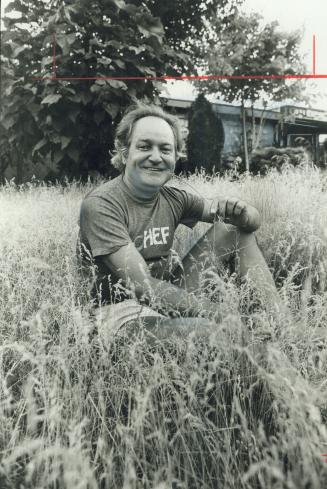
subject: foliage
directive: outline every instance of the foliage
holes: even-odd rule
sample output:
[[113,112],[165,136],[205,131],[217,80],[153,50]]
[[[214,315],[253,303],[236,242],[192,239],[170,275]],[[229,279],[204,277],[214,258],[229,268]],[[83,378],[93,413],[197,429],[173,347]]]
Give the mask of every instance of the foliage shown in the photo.
[[[300,31],[288,32],[281,32],[276,21],[264,25],[261,16],[257,14],[246,15],[237,11],[234,16],[230,17],[229,22],[221,30],[219,22],[214,21],[211,25],[212,38],[203,42],[203,72],[213,75],[241,76],[272,75],[277,76],[299,74],[305,70],[298,49],[301,36]],[[282,78],[270,79],[261,78],[257,79],[229,79],[207,80],[205,84],[199,82],[197,83],[205,93],[217,93],[229,102],[239,101],[242,105],[242,113],[244,120],[247,116],[245,108],[246,104],[250,104],[253,108],[254,103],[260,99],[262,104],[266,107],[269,101],[279,101],[289,98],[296,100],[302,97],[303,81]],[[252,109],[252,124],[253,140],[256,139],[254,113]],[[246,132],[244,122],[243,133],[245,152],[248,150]]]
[[[6,20],[7,30],[3,35],[3,42],[6,42],[4,55],[11,60],[15,78],[6,91],[2,123],[9,134],[14,151],[21,145],[24,154],[43,161],[48,167],[58,165],[69,175],[84,175],[91,169],[104,170],[108,165],[108,150],[112,144],[112,126],[122,108],[138,97],[152,96],[155,86],[139,81],[127,83],[118,80],[42,81],[33,81],[32,76],[52,77],[52,53],[50,43],[56,33],[57,55],[57,77],[84,77],[144,75],[160,76],[168,70],[172,53],[163,45],[163,27],[159,19],[154,18],[145,7],[138,7],[114,0],[89,4],[84,1],[73,1],[59,4],[55,0],[45,4],[41,1],[33,3],[30,9],[24,12],[25,4],[22,0],[17,0],[9,5],[8,9],[16,8],[25,14],[23,18]],[[18,25],[25,21],[29,24],[22,28]],[[33,25],[33,31],[29,32],[28,25]]]
[[[326,451],[326,319],[327,304],[326,177],[313,169],[296,169],[261,177],[244,177],[238,182],[198,175],[178,183],[207,197],[215,195],[238,195],[256,205],[264,217],[257,235],[258,241],[279,285],[282,298],[291,308],[293,314],[276,325],[267,316],[250,313],[241,319],[238,308],[247,291],[236,285],[234,276],[215,274],[213,257],[207,257],[212,283],[198,293],[211,294],[210,286],[219,287],[223,320],[204,336],[193,333],[184,338],[175,333],[166,341],[160,341],[141,324],[122,331],[116,338],[110,335],[110,326],[90,319],[86,283],[81,280],[74,258],[79,205],[84,195],[92,189],[91,185],[46,186],[36,183],[18,187],[9,183],[0,189],[0,230],[1,234],[0,273],[0,352],[1,394],[0,412],[1,488],[121,488],[162,489],[166,487],[211,489],[215,487],[257,489],[327,487],[327,466],[322,456]],[[183,226],[179,227],[175,247],[183,254],[204,231],[205,224],[192,231]],[[303,269],[312,271],[314,290],[308,301],[303,293]],[[262,341],[262,328],[271,333],[273,341]]]
[[[140,99],[157,101],[161,82],[152,80],[68,80],[58,81],[50,79],[56,70],[56,77],[159,77],[163,75],[176,75],[191,69],[190,53],[203,29],[205,15],[212,15],[213,9],[222,8],[239,0],[214,0],[209,3],[210,7],[201,7],[199,0],[171,2],[128,0],[101,0],[94,2],[83,0],[57,0],[28,2],[24,0],[13,0],[6,9],[7,14],[14,10],[21,14],[21,18],[4,17],[5,30],[2,34],[2,72],[5,82],[1,120],[2,126],[0,148],[3,167],[10,161],[17,167],[17,182],[22,181],[24,172],[23,161],[30,160],[44,165],[53,173],[58,166],[66,176],[86,177],[89,172],[96,170],[104,174],[111,172],[109,165],[110,157],[108,153],[113,146],[113,129],[127,105]],[[185,9],[186,20],[192,18],[192,27],[185,27],[183,19],[178,16]],[[55,33],[56,39],[56,66],[53,67],[53,37]],[[32,78],[41,76],[49,79],[38,81]]]
[[176,49],[187,53],[190,57],[190,68],[195,75],[202,53],[200,49],[203,39],[207,39],[210,35],[208,28],[208,23],[219,19],[221,26],[228,22],[234,11],[237,6],[243,3],[243,0],[212,0],[204,2],[203,0],[148,0],[147,5],[153,14],[160,17],[164,26],[165,32],[165,37],[168,43]]
[[220,118],[214,111],[209,101],[200,93],[190,108],[188,115],[188,127],[189,131],[187,139],[188,170],[194,172],[196,168],[203,167],[207,173],[220,170],[220,156],[224,141],[224,132],[222,123]]
[[[203,47],[204,67],[210,75],[246,76],[257,75],[282,75],[287,74],[292,75],[302,73],[304,68],[298,48],[301,37],[300,31],[288,32],[280,31],[278,22],[276,21],[263,25],[263,18],[257,14],[246,14],[238,12],[230,18],[229,23],[223,31],[219,31],[219,22],[215,22],[210,25],[214,35]],[[221,93],[227,101],[248,101],[253,102],[261,98],[268,100],[282,100],[289,97],[293,92],[294,96],[301,93],[301,83],[297,81],[288,81],[284,79],[263,79],[245,80],[233,79],[223,80],[207,80],[204,89],[209,92],[215,91]]]
[[255,150],[252,154],[251,171],[254,173],[267,174],[273,167],[280,171],[283,165],[289,165],[296,166],[307,162],[308,157],[304,148],[302,147],[290,147],[284,148],[266,147]]

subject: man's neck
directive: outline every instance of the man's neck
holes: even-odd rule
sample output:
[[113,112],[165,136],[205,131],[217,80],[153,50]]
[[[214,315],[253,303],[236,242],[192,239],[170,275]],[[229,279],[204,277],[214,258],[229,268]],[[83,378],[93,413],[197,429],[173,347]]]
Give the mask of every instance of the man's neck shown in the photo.
[[122,179],[124,183],[127,187],[131,194],[137,199],[141,200],[145,202],[152,201],[158,193],[159,193],[160,189],[151,191],[151,189],[144,190],[142,187],[142,189],[137,187],[128,179],[127,179],[125,174],[122,174]]

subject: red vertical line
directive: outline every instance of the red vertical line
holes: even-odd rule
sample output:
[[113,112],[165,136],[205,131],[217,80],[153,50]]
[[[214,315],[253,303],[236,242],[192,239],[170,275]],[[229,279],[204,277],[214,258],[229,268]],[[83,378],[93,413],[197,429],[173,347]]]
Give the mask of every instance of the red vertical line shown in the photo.
[[56,78],[56,36],[54,31],[53,36],[53,77]]
[[313,36],[313,73],[315,76],[316,72],[316,39],[314,34]]

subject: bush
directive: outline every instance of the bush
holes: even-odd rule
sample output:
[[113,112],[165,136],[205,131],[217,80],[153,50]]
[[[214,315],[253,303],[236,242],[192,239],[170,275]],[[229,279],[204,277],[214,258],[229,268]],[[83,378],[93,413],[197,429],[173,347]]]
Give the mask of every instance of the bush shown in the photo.
[[250,171],[253,173],[267,174],[273,167],[280,171],[284,164],[285,165],[295,166],[308,161],[307,153],[303,147],[288,147],[284,148],[268,147],[264,147],[254,151],[251,156],[251,160]]
[[203,168],[208,173],[220,170],[220,157],[224,142],[224,132],[222,123],[220,119],[215,113],[211,105],[207,100],[204,95],[200,93],[197,98],[191,106],[189,113],[189,131],[187,141],[188,171],[194,173],[195,169]]

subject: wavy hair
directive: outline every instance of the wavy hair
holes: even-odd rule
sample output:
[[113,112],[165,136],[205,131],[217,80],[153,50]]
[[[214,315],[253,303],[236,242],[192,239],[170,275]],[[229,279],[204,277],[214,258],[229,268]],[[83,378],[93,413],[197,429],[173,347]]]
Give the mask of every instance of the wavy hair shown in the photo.
[[174,135],[176,160],[183,155],[182,151],[183,141],[180,124],[178,118],[164,111],[160,106],[138,102],[137,104],[129,107],[126,111],[116,130],[114,145],[115,148],[112,156],[111,163],[119,172],[124,172],[125,165],[124,161],[128,154],[133,129],[136,122],[142,118],[150,116],[158,117],[166,121],[170,126]]

